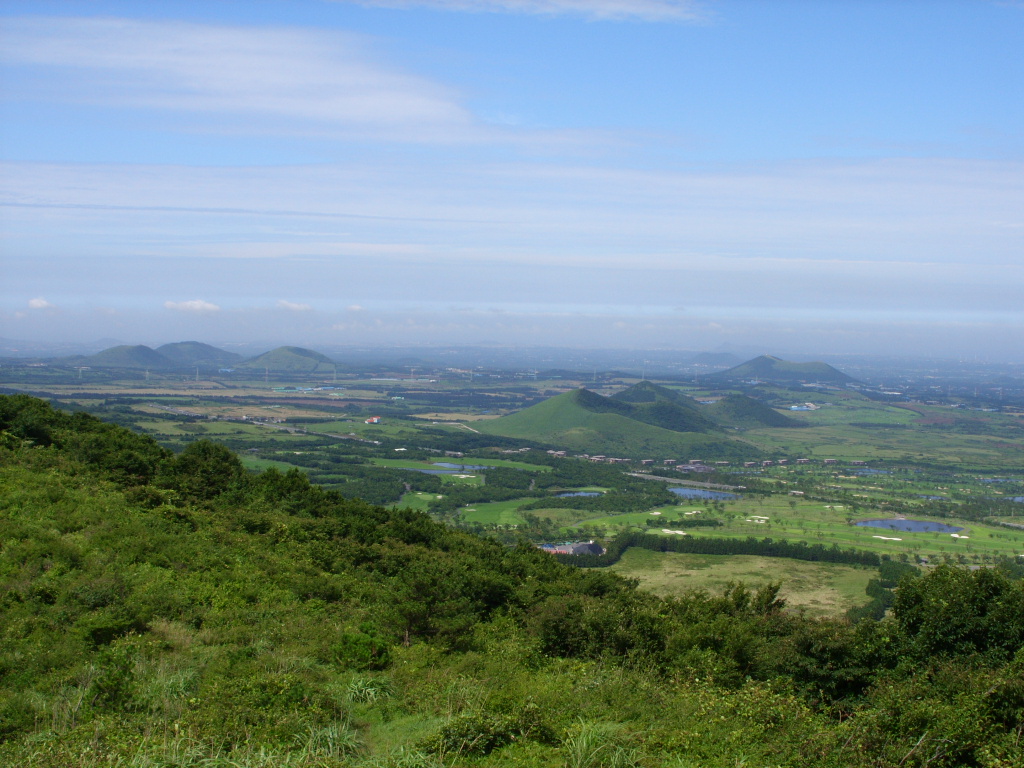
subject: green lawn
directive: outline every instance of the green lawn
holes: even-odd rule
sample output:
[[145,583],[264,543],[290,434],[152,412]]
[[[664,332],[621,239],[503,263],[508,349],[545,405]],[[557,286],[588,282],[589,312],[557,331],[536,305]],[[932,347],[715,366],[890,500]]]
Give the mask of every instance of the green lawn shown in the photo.
[[403,495],[396,506],[400,508],[411,508],[418,511],[426,511],[430,502],[438,498],[437,494],[422,492],[411,492]]
[[482,503],[475,504],[460,510],[463,519],[467,522],[479,523],[487,525],[519,525],[526,521],[517,513],[521,506],[534,500],[531,497],[506,501]]
[[[667,506],[643,512],[583,518],[573,513],[558,515],[553,509],[549,517],[564,526],[585,525],[604,529],[609,535],[629,529],[660,533],[663,527],[673,530],[684,530],[690,535],[728,538],[767,537],[779,540],[799,541],[874,551],[880,554],[936,557],[965,555],[973,562],[974,556],[1013,555],[1024,553],[1024,531],[963,520],[929,518],[925,515],[911,515],[912,518],[928,519],[964,528],[958,540],[947,533],[931,533],[893,532],[882,529],[850,525],[855,521],[890,517],[884,512],[866,505],[854,510],[848,506],[809,501],[792,502],[785,497],[770,497],[766,499],[746,499],[726,503],[724,512],[704,511],[701,516],[721,519],[725,525],[715,528],[667,525],[670,520],[686,520],[683,512],[704,508],[690,500],[680,505]],[[666,525],[646,526],[647,521],[652,519],[665,520]]]

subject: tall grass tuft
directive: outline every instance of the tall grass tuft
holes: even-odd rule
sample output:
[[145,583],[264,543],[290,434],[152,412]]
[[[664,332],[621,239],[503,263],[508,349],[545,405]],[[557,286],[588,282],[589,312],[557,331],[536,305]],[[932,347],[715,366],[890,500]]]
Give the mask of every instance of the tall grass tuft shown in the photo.
[[574,728],[572,733],[563,740],[562,747],[565,754],[565,768],[633,768],[638,764],[636,752],[618,743],[617,735],[618,727],[612,724],[587,722],[581,720]]
[[402,747],[386,756],[377,756],[359,764],[359,768],[445,768],[443,761],[436,756],[416,749]]
[[361,745],[357,735],[350,726],[344,723],[333,723],[329,725],[318,727],[311,726],[307,731],[301,754],[307,758],[320,759],[324,758],[333,759],[338,759],[350,756],[358,752]]
[[354,703],[374,704],[389,698],[394,694],[390,681],[383,678],[365,677],[357,677],[350,682],[346,694],[348,701]]

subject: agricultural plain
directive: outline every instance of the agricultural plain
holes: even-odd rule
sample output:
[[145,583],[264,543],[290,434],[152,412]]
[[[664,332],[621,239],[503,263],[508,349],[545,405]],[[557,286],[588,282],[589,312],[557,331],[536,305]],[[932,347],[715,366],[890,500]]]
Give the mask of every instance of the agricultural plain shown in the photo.
[[[479,374],[439,369],[405,374],[385,368],[356,372],[250,369],[194,376],[155,372],[4,367],[0,387],[39,395],[67,408],[82,409],[149,435],[176,451],[200,439],[230,446],[250,471],[300,471],[322,486],[375,503],[420,510],[447,524],[510,542],[607,541],[626,533],[728,540],[782,541],[854,550],[926,567],[943,561],[981,567],[1024,553],[1024,484],[1024,424],[1014,409],[970,408],[963,403],[883,398],[849,387],[764,384],[752,387],[675,379],[652,382],[615,374],[529,378],[506,372]],[[870,568],[733,555],[687,555],[630,549],[613,568],[660,595],[694,587],[715,590],[736,579],[758,583],[771,574],[783,581],[786,604],[815,613],[840,613],[863,601]],[[856,525],[867,519],[935,520],[958,530],[949,532],[902,532]],[[686,498],[676,494],[683,489],[727,494],[719,498]]]

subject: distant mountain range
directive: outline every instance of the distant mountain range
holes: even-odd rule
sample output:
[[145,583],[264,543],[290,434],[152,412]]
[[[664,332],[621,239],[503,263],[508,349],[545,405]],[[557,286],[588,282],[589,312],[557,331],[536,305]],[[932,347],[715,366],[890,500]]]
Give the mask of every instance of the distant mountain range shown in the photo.
[[800,426],[797,422],[744,395],[728,396],[725,405],[702,406],[691,398],[645,380],[609,397],[604,397],[584,388],[557,395],[522,411],[490,421],[476,422],[474,427],[485,433],[531,440],[571,450],[629,458],[683,457],[709,459],[740,459],[758,455],[755,448],[728,433],[729,427]]
[[[185,341],[165,344],[154,349],[144,345],[117,345],[91,355],[79,355],[54,359],[69,365],[108,368],[167,370],[199,367],[207,370],[227,367],[284,373],[325,373],[350,369],[323,353],[295,346],[282,346],[251,358],[197,341]],[[653,389],[649,382],[640,382],[639,389],[620,393],[612,398],[613,404],[592,405],[594,409],[614,413],[615,403],[642,406],[629,415],[635,420],[660,426],[675,425],[688,432],[700,432],[715,428],[712,415],[698,411],[698,405],[691,399],[662,388]],[[706,375],[705,379],[722,382],[759,381],[783,384],[817,383],[841,385],[857,381],[824,362],[794,363],[767,354],[728,369]],[[718,408],[720,423],[727,423],[730,418],[748,422],[753,411],[732,402]],[[707,353],[699,357],[704,363],[721,365],[729,356],[723,353]],[[410,358],[403,363],[410,366],[429,366],[426,361]],[[569,378],[574,373],[567,370],[558,372]]]
[[155,350],[145,345],[118,345],[89,356],[78,356],[62,359],[69,364],[101,368],[164,370],[197,367],[206,369],[227,367],[280,372],[328,372],[334,370],[334,361],[325,355],[311,350],[290,346],[278,348],[249,359],[201,342],[187,341],[162,345]]

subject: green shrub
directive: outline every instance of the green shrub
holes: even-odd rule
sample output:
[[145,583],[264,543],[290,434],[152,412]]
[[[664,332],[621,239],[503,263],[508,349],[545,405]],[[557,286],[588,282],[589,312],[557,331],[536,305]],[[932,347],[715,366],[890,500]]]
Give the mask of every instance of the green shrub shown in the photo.
[[544,720],[538,707],[527,705],[510,714],[482,711],[463,714],[451,719],[440,728],[437,733],[423,744],[424,749],[439,755],[486,755],[497,749],[519,741],[529,740],[552,744],[555,740],[553,731]]

